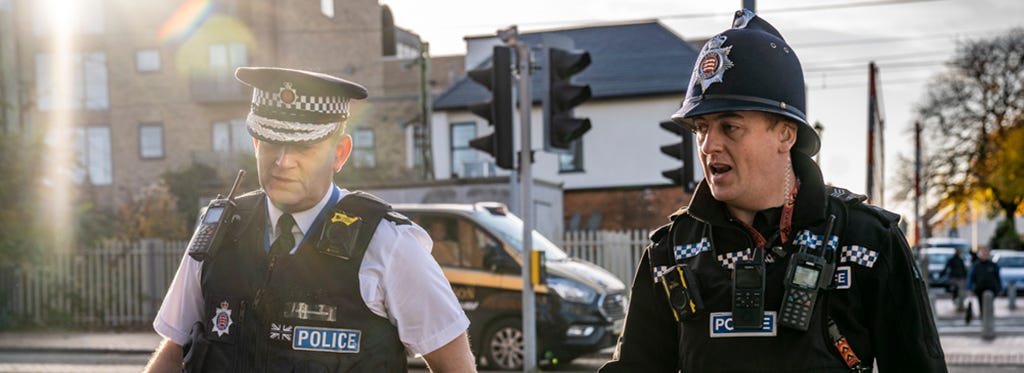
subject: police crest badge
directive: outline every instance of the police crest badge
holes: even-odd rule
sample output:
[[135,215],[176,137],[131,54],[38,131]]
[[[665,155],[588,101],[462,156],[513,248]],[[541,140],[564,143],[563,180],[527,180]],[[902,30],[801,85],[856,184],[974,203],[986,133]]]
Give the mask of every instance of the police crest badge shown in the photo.
[[213,327],[212,331],[217,333],[219,337],[229,333],[229,328],[233,322],[231,318],[231,311],[229,308],[229,303],[226,301],[222,301],[219,308],[215,309],[215,314],[212,320]]
[[701,84],[702,90],[706,91],[709,86],[714,83],[723,81],[722,78],[725,71],[735,65],[728,57],[733,46],[722,47],[728,37],[724,35],[719,35],[708,41],[698,57],[698,63],[695,67],[695,81]]
[[292,82],[284,82],[284,86],[279,89],[279,93],[278,95],[282,103],[289,105],[295,102],[297,95],[296,91],[292,86]]

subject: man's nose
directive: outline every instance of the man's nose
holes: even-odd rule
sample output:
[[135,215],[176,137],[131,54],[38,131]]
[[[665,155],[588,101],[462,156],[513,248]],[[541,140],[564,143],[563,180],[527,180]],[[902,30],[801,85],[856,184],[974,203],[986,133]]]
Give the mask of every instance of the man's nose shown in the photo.
[[701,153],[706,154],[710,154],[716,151],[721,150],[721,135],[717,133],[713,127],[709,127],[705,133],[701,136],[697,137]]
[[279,167],[284,168],[290,167],[294,165],[294,152],[291,152],[292,147],[285,145],[287,146],[281,146],[277,155],[274,162],[275,166]]

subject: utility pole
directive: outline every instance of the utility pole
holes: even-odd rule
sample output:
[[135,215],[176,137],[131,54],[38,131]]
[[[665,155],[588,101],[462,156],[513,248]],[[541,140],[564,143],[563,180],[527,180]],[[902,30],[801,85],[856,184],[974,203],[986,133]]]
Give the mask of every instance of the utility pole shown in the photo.
[[875,175],[874,177],[875,153],[875,134],[876,106],[875,73],[876,69],[873,61],[869,63],[869,86],[868,109],[868,124],[867,147],[867,154],[866,191],[869,202],[874,202],[874,185]]
[[751,11],[756,13],[756,0],[742,0],[743,8]]
[[915,122],[914,127],[914,146],[915,150],[914,157],[914,214],[915,218],[914,241],[915,245],[919,244],[921,239],[921,217],[920,206],[921,190],[920,186],[921,172],[921,126],[920,122]]
[[416,139],[421,153],[422,165],[422,175],[423,180],[434,180],[434,172],[432,158],[431,133],[432,100],[429,83],[430,69],[430,62],[429,43],[421,41],[419,45],[417,60],[419,67],[419,100],[421,121],[419,130],[414,132],[417,134]]

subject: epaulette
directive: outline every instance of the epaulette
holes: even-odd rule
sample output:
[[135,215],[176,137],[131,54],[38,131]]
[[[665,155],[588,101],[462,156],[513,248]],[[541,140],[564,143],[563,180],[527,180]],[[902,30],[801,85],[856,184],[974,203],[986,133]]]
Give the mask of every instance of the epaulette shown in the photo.
[[666,224],[649,233],[649,237],[652,242],[658,242],[669,232],[671,227],[671,222],[670,224]]
[[382,208],[386,209],[387,212],[382,216],[385,220],[391,221],[397,225],[407,225],[412,224],[410,219],[402,214],[395,211],[392,208],[386,201],[370,193],[359,191],[350,192],[350,196],[362,198],[367,202],[379,205]]
[[688,211],[688,206],[683,206],[671,214],[669,215],[669,219],[673,221],[678,217],[687,213]]
[[854,208],[862,209],[870,213],[887,224],[897,224],[902,216],[874,205],[866,203],[867,196],[855,193],[843,188],[828,186],[827,191],[830,197],[837,199],[849,207]]
[[884,209],[880,207],[868,204],[863,204],[864,207],[878,217],[889,224],[897,224],[901,219],[900,215],[890,211]]
[[862,203],[868,199],[867,196],[855,193],[843,188],[838,187],[828,186],[826,190],[830,197],[838,199],[842,202],[846,204],[857,204]]

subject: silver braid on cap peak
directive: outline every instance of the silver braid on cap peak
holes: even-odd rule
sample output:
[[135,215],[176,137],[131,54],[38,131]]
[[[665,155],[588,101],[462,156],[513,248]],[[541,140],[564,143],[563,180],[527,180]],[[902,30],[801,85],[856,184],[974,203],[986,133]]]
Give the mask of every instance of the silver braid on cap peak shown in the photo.
[[[284,121],[263,117],[254,113],[249,113],[246,120],[247,126],[258,137],[262,137],[268,140],[272,141],[288,143],[305,142],[311,142],[319,140],[327,136],[339,127],[341,122],[337,122],[318,124],[310,124],[295,122]],[[288,132],[281,132],[276,130],[284,130]]]

